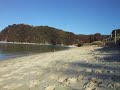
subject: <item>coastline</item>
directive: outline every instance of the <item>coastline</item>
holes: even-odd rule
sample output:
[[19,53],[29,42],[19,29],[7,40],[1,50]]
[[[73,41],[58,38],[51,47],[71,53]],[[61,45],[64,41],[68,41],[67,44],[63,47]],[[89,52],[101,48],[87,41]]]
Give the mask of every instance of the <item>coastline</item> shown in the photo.
[[[119,73],[120,65],[119,67],[120,62],[117,61],[119,59],[120,57],[118,52],[113,49],[113,51],[115,51],[116,52],[106,52],[107,49],[107,51],[112,50],[112,49],[108,48],[99,47],[93,46],[83,46],[85,47],[81,47],[69,48],[71,49],[61,51],[44,53],[32,55],[25,56],[21,57],[17,57],[12,59],[0,61],[0,88],[3,90],[53,90],[72,90],[76,89],[77,90],[82,89],[89,90],[93,89],[106,90],[116,90],[120,89],[120,80],[116,80],[120,77],[120,71]],[[117,56],[109,56],[113,54]],[[111,61],[115,58],[116,61]],[[104,61],[110,59],[110,61]],[[114,77],[114,80],[111,79]]]
[[74,48],[74,46],[65,46],[69,48],[66,49],[54,51],[51,51],[39,53],[33,53],[35,52],[31,53],[33,52],[29,53],[20,53],[19,55],[19,53],[15,55],[8,57],[4,59],[1,59],[0,62],[9,61],[13,60],[11,61],[13,61],[17,59],[17,60],[21,60],[21,57],[24,58],[31,56],[37,55],[38,56],[48,54],[55,53],[53,52],[57,53],[55,52],[61,52],[62,51],[63,52],[68,50]]
[[[54,52],[64,50],[75,47],[75,46],[70,45],[72,46],[67,46],[63,45],[65,46],[61,45],[55,45],[45,44],[31,43],[26,43],[14,42],[16,43],[12,42],[0,42],[1,46],[3,44],[9,44],[13,45],[17,44],[18,45],[22,45],[22,47],[24,47],[24,45],[28,45],[26,46],[31,45],[29,46],[34,45],[35,45],[36,48],[34,49],[41,47],[42,45],[42,47],[45,46],[50,47],[54,47],[53,51],[52,48],[49,52],[49,49],[47,52],[47,50],[43,52],[42,51],[41,49],[43,48],[39,49],[41,50],[37,49],[39,51],[31,51],[33,50],[29,51],[31,48],[28,49],[28,51],[26,50],[25,52],[24,49],[23,50],[23,52],[21,52],[17,51],[19,52],[5,53],[1,53],[0,56],[0,61],[8,59],[10,59],[18,57],[26,56],[34,54],[38,54],[50,52]],[[5,47],[7,46],[5,45],[4,45]],[[15,46],[14,46],[15,48],[17,47]],[[35,46],[31,46],[33,47]],[[37,47],[38,45],[39,47]],[[59,49],[60,48],[62,49]]]
[[23,42],[10,42],[4,41],[0,41],[0,43],[4,43],[8,44],[6,43],[11,44],[25,44],[38,45],[52,45],[50,44],[37,43],[33,43]]
[[[22,44],[35,45],[51,45],[53,44],[45,43],[47,44],[43,43],[34,43],[22,42],[10,42],[4,41],[0,41],[0,44],[3,44],[1,43],[6,44]],[[63,45],[55,45],[57,46],[70,47],[77,47],[74,45],[65,45],[61,44]]]

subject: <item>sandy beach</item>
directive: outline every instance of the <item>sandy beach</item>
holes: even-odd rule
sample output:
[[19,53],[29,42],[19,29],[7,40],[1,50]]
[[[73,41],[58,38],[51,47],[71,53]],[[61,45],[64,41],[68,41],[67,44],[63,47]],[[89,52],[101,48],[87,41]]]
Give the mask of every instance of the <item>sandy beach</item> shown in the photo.
[[81,47],[75,47],[68,50],[59,51],[40,54],[38,54],[26,56],[14,58],[7,60],[0,61],[0,90],[120,90],[120,48],[114,47],[108,47],[88,46],[85,46]]

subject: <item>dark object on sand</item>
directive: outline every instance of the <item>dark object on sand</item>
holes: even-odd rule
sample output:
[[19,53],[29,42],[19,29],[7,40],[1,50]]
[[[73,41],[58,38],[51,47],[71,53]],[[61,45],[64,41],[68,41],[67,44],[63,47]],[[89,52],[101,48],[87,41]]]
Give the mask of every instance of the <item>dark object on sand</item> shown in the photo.
[[83,44],[80,43],[76,46],[80,47],[84,45]]

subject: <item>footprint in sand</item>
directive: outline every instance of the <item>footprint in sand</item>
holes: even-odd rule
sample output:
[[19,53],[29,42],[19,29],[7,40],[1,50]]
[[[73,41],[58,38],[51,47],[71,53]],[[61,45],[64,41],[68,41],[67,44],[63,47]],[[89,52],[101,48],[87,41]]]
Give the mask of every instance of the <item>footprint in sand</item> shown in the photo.
[[77,83],[77,78],[73,77],[75,78],[68,78],[68,82],[71,83]]
[[114,84],[108,83],[107,86],[108,87],[110,88],[114,88]]
[[120,84],[118,84],[108,83],[107,86],[108,88],[115,89],[120,89]]
[[61,83],[67,82],[65,81],[69,78],[65,77],[62,77],[57,80],[57,81]]
[[83,89],[88,90],[96,90],[96,86],[97,87],[95,83],[90,82],[86,82],[83,86]]
[[58,79],[58,82],[61,83],[62,86],[67,86],[65,85],[73,84],[78,82],[78,78],[76,77],[70,78],[66,77],[62,77]]
[[83,81],[82,80],[86,77],[81,75],[80,75],[78,76],[77,77],[77,82]]
[[86,72],[92,73],[93,71],[93,70],[88,68],[87,67]]
[[98,70],[100,69],[94,71],[96,72],[94,73],[98,74],[102,74],[104,70]]
[[55,85],[47,85],[49,86],[45,86],[45,90],[55,90]]
[[83,85],[83,89],[90,90],[96,90],[97,87],[101,84],[103,83],[95,78],[93,78],[89,81],[91,82],[87,82]]

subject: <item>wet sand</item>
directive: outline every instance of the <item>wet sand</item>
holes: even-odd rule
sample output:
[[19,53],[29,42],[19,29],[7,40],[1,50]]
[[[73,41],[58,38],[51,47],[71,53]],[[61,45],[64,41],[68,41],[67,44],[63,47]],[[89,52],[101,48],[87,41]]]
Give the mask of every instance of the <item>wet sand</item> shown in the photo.
[[78,47],[72,48],[68,50],[53,52],[46,53],[20,57],[2,61],[0,61],[0,90],[120,90],[120,48],[112,47],[104,47],[90,46],[86,46],[84,47]]

